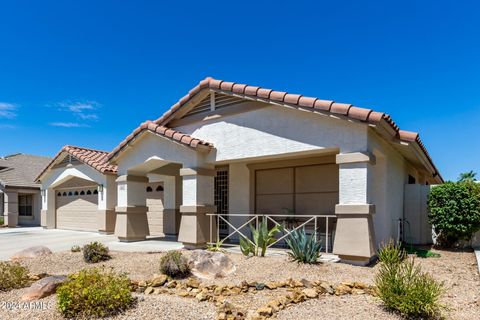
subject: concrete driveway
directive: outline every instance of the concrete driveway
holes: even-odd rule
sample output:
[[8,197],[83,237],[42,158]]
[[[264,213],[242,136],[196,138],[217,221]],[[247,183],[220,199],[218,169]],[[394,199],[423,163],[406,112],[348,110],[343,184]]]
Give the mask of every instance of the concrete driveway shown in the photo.
[[74,245],[81,245],[94,241],[98,241],[103,243],[108,246],[110,250],[132,252],[152,252],[179,249],[183,247],[181,243],[173,241],[151,239],[144,241],[125,243],[119,242],[117,238],[113,235],[103,235],[93,232],[76,231],[52,229],[44,229],[40,227],[21,227],[19,228],[0,228],[0,260],[7,260],[15,253],[19,251],[32,246],[43,245],[47,247],[53,252],[57,252],[69,250]]

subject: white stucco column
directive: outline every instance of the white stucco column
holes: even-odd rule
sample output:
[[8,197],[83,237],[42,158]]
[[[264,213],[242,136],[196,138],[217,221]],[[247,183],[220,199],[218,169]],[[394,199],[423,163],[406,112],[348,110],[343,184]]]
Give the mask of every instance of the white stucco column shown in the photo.
[[106,234],[110,234],[114,233],[115,225],[116,218],[115,209],[117,198],[117,194],[116,175],[106,175],[104,183],[99,185],[98,202],[98,227],[99,233]]
[[164,219],[163,223],[164,227],[164,233],[167,235],[178,235],[179,232],[181,216],[179,208],[180,208],[182,196],[182,177],[178,175],[173,176],[165,176],[163,182],[164,180]]
[[184,168],[179,171],[183,181],[183,190],[182,205],[180,206],[181,220],[178,240],[182,242],[186,248],[194,248],[204,246],[209,238],[209,219],[206,214],[215,212],[214,201],[214,182],[215,170],[208,168]]
[[375,205],[370,202],[368,188],[369,190],[369,175],[370,167],[375,164],[375,159],[373,155],[367,152],[355,152],[351,153],[338,154],[336,157],[336,162],[339,166],[339,204],[336,205],[335,212],[337,216],[337,224],[333,252],[341,257],[342,260],[359,264],[367,264],[375,254],[375,248],[374,243],[375,239],[372,216],[375,212]]
[[53,188],[47,188],[41,193],[42,199],[41,222],[41,227],[51,229],[56,228],[56,209],[55,196],[56,198],[55,192]]
[[134,241],[145,240],[149,233],[147,214],[148,209],[146,205],[146,200],[145,189],[148,182],[148,178],[144,176],[123,175],[118,177],[116,180],[117,184],[117,199],[115,230],[115,234],[119,239],[121,241]]
[[16,227],[18,223],[18,192],[6,191],[4,193],[4,211],[5,225],[7,225],[10,227]]

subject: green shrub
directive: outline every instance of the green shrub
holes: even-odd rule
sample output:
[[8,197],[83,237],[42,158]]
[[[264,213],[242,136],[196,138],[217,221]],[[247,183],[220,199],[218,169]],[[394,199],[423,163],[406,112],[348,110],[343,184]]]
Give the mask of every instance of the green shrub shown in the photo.
[[17,262],[0,262],[0,291],[8,291],[14,289],[25,287],[29,283],[28,276],[28,270]]
[[131,306],[134,301],[130,291],[130,281],[125,274],[117,274],[110,270],[93,268],[89,269],[84,269],[68,277],[68,280],[57,289],[57,295],[58,307],[63,316],[70,318],[75,317],[104,317],[116,314],[123,311]]
[[377,253],[380,262],[390,265],[401,263],[407,256],[406,252],[399,243],[395,243],[391,238],[386,244],[382,244],[380,248]]
[[4,217],[1,217],[0,215],[0,226],[4,225],[5,221],[4,223]]
[[112,258],[109,254],[109,250],[106,246],[99,242],[91,242],[93,243],[86,244],[82,249],[83,253],[84,261],[88,263],[95,263],[108,260]]
[[321,243],[316,239],[315,234],[307,235],[304,228],[300,228],[302,229],[297,229],[291,232],[289,238],[286,238],[286,242],[289,247],[291,251],[287,253],[296,261],[303,263],[313,264],[318,262],[318,258],[320,257]]
[[71,247],[71,252],[79,252],[81,251],[81,247],[79,245],[75,245]]
[[168,252],[161,258],[160,263],[160,271],[164,274],[169,276],[173,278],[182,278],[187,277],[190,273],[190,267],[187,260],[180,251],[173,250]]
[[253,227],[250,223],[250,228],[252,235],[252,242],[244,238],[240,238],[240,247],[241,251],[245,256],[249,256],[251,254],[258,256],[260,251],[260,256],[264,257],[266,253],[267,247],[276,241],[275,236],[277,233],[281,231],[281,226],[275,225],[272,229],[268,230],[267,223],[262,221],[258,226],[258,229]]
[[449,182],[432,188],[428,199],[429,217],[429,221],[433,226],[438,235],[437,242],[441,245],[446,246],[450,246],[459,240],[470,240],[473,234],[480,229],[480,184],[470,181],[464,182]]
[[443,285],[437,282],[428,274],[422,272],[420,267],[416,265],[413,258],[407,259],[399,263],[388,264],[381,262],[379,271],[375,278],[375,282],[379,298],[384,302],[387,307],[398,311],[403,315],[409,317],[430,317],[438,315],[442,307],[439,301],[441,295],[443,291]]
[[223,241],[217,241],[216,243],[212,244],[207,244],[207,251],[216,252],[223,252],[225,251],[221,248],[223,244]]

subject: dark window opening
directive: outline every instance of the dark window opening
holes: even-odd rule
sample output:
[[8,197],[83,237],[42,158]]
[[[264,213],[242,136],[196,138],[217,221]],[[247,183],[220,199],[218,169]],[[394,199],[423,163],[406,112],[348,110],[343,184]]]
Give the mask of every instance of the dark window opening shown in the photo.
[[152,192],[153,190],[149,185],[146,189],[146,192]]
[[[224,219],[228,220],[228,214],[229,210],[228,205],[228,192],[229,194],[228,185],[229,176],[228,173],[228,169],[217,169],[215,178],[214,179],[214,203],[217,209],[217,214],[221,214]],[[226,222],[220,219],[219,222],[219,230],[222,235],[228,234],[228,226]]]
[[59,197],[63,196],[62,195],[61,192],[58,192],[57,195]]
[[416,184],[416,180],[413,176],[409,175],[408,178],[408,184]]
[[85,195],[85,192],[82,190],[80,193],[80,195]]
[[93,194],[92,193],[91,190],[87,190],[86,194],[89,195]]
[[68,196],[73,196],[73,194],[70,190],[70,192],[68,192]]
[[94,190],[93,193],[94,195],[98,194],[98,190]]
[[33,196],[31,195],[19,195],[18,198],[18,202],[19,216],[33,216]]
[[74,193],[75,196],[78,196],[79,194],[78,190],[77,192],[76,190]]
[[65,192],[63,192],[62,196],[67,196],[67,193]]
[[159,185],[156,189],[157,193],[158,192],[164,191],[164,190],[163,186]]

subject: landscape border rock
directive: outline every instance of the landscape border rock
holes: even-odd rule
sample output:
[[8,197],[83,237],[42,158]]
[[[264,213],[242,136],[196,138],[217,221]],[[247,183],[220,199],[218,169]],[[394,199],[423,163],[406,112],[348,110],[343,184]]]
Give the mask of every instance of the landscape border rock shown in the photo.
[[15,253],[10,259],[14,261],[29,258],[34,258],[42,256],[51,255],[52,253],[50,249],[48,247],[44,246],[32,246]]

